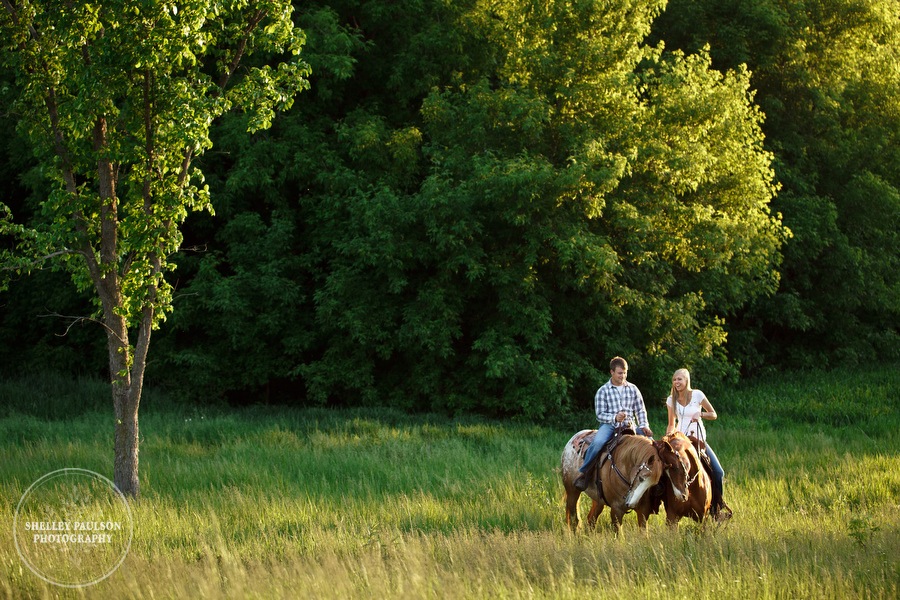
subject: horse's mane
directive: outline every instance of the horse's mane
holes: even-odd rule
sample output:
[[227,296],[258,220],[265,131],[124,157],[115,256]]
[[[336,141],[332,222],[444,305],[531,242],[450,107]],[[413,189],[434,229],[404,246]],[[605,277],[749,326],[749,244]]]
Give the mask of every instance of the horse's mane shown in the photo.
[[652,457],[658,455],[650,438],[638,435],[627,435],[619,442],[619,453],[616,457],[617,462],[636,464],[647,461]]
[[680,431],[676,431],[663,437],[662,439],[670,443],[676,451],[680,451],[679,446],[683,446],[684,450],[688,454],[688,458],[691,463],[692,470],[697,469],[702,469],[697,451],[689,438]]
[[685,434],[680,431],[675,431],[669,434],[668,434],[662,438],[663,441],[667,441],[671,443],[672,441],[677,440],[683,441],[686,443],[690,444],[690,441]]

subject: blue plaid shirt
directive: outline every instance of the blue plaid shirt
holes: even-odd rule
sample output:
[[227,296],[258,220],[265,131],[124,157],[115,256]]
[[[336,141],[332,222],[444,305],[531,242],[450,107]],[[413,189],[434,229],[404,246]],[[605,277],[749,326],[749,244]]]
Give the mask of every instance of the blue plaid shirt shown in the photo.
[[625,423],[633,427],[635,416],[639,427],[646,427],[650,429],[644,401],[640,392],[636,386],[626,381],[624,385],[618,388],[612,385],[611,380],[597,390],[595,397],[595,411],[599,422],[615,425],[615,415],[622,410],[626,413]]

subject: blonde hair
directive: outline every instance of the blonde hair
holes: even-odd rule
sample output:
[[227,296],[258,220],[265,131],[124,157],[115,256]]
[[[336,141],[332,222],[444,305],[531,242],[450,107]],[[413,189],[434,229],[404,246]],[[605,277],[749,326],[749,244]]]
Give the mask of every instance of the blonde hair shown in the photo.
[[[684,368],[680,368],[673,373],[673,380],[676,375],[681,374],[685,378],[686,384],[684,392],[685,398],[689,400],[691,396],[692,391],[691,387],[690,374],[688,370]],[[673,402],[678,402],[678,393],[673,384],[671,390],[671,395]]]

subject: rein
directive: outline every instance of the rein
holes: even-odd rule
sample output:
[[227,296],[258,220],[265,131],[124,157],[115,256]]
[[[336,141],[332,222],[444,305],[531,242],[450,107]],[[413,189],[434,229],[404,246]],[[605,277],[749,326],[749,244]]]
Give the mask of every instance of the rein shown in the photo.
[[699,467],[698,467],[697,471],[693,477],[686,481],[686,487],[689,488],[692,486],[699,476],[701,471]]
[[[706,436],[702,432],[706,431],[701,427],[699,421],[694,429],[696,434],[696,438],[705,444],[705,440]],[[700,474],[703,469],[703,465],[698,463],[697,467],[697,471],[693,477],[686,481],[686,487],[689,487],[696,481]],[[696,450],[698,455],[698,459],[700,459],[700,451]],[[690,430],[690,427],[687,429]]]

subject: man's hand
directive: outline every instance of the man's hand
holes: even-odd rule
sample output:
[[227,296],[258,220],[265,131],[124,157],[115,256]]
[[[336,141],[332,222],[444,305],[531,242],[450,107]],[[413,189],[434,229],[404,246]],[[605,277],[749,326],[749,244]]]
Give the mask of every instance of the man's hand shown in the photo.
[[643,427],[642,430],[646,436],[653,437],[653,433],[651,429],[648,427]]

